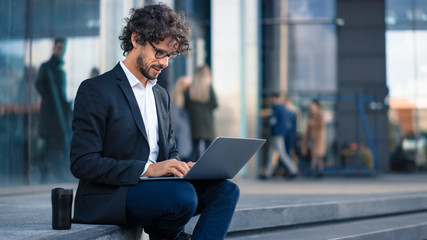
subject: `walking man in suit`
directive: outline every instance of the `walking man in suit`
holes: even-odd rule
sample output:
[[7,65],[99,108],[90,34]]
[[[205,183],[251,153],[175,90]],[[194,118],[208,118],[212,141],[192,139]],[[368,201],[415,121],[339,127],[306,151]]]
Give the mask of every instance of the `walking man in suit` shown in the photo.
[[[233,183],[226,180],[204,181],[182,181],[178,180],[146,181],[140,180],[148,177],[171,176],[184,176],[195,163],[180,161],[171,126],[170,97],[167,91],[156,83],[159,73],[167,67],[170,60],[179,54],[189,52],[188,29],[184,17],[163,4],[156,4],[133,10],[120,37],[122,49],[126,58],[118,63],[111,71],[83,82],[80,86],[75,101],[73,120],[73,134],[71,146],[71,172],[80,180],[75,200],[74,221],[81,223],[114,224],[135,226],[140,225],[150,235],[150,239],[224,239],[239,197],[239,188]],[[196,214],[201,214],[192,236],[183,232],[184,225]]]
[[46,183],[53,180],[66,180],[66,174],[70,175],[68,169],[68,151],[70,132],[71,109],[66,96],[66,75],[63,69],[64,60],[63,59],[66,47],[66,40],[59,38],[54,40],[53,52],[50,59],[42,64],[37,75],[35,86],[41,97],[41,105],[39,115],[39,130],[40,138],[44,140],[41,149],[40,161],[38,164],[42,183]]
[[280,94],[276,93],[271,95],[272,107],[272,113],[268,120],[268,124],[270,127],[271,134],[270,138],[270,142],[268,150],[268,160],[264,178],[271,178],[273,175],[274,166],[273,161],[273,153],[277,150],[279,154],[279,159],[289,171],[292,179],[298,174],[298,168],[293,161],[286,150],[285,139],[286,135],[292,130],[293,121],[292,114],[283,104],[280,100]]

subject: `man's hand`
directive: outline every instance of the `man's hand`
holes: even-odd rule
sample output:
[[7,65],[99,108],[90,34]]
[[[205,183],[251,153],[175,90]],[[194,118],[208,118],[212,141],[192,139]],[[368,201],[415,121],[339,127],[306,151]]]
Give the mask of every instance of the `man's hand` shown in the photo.
[[167,160],[151,164],[148,168],[146,172],[141,176],[144,177],[152,177],[171,176],[175,176],[182,177],[187,174],[187,173],[194,164],[194,162],[184,163],[186,162],[179,161],[176,159],[169,159]]
[[191,169],[195,164],[195,162],[190,162],[192,161],[186,163],[189,168]]

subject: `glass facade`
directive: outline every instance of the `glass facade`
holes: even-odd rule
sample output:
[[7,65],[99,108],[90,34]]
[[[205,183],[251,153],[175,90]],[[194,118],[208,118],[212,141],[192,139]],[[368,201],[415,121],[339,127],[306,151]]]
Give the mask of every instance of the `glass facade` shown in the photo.
[[[263,107],[262,115],[264,119],[268,116],[269,102],[267,97],[271,93],[280,93],[291,99],[294,109],[297,113],[298,121],[297,127],[300,141],[306,129],[309,101],[313,98],[323,98],[322,103],[326,118],[327,138],[327,159],[333,161],[335,152],[330,150],[335,139],[334,112],[335,104],[332,100],[337,90],[337,79],[336,75],[337,69],[337,47],[335,14],[336,0],[319,1],[313,0],[288,0],[284,1],[264,0],[262,4],[262,75]],[[263,129],[263,137],[268,137],[268,129]]]
[[262,37],[263,41],[263,53],[262,57],[263,61],[263,88],[266,93],[279,90],[292,95],[297,95],[303,92],[332,92],[336,90],[336,35],[335,12],[335,0],[321,1],[305,0],[269,1],[262,1],[263,13],[262,19],[263,27]]
[[[61,122],[68,121],[66,109],[71,109],[77,88],[84,79],[110,69],[122,58],[118,35],[130,8],[150,1],[46,0],[2,0],[0,7],[0,186],[34,184],[72,179],[68,170],[67,144],[70,134],[70,128],[61,128]],[[218,133],[255,137],[267,137],[264,132],[259,136],[257,129],[262,125],[257,116],[267,117],[269,104],[265,96],[278,91],[290,97],[299,114],[298,130],[301,135],[305,130],[309,99],[316,97],[322,100],[327,122],[327,159],[334,160],[335,117],[335,97],[338,91],[337,60],[337,4],[336,0],[281,0],[243,1],[239,2],[176,0],[167,2],[176,9],[185,12],[192,30],[191,40],[193,52],[191,56],[177,58],[165,72],[166,86],[171,89],[176,78],[184,74],[191,76],[195,67],[204,63],[211,65],[213,72],[213,83],[217,89],[221,108],[216,112]],[[427,132],[427,122],[423,120],[427,114],[427,47],[427,2],[422,0],[401,1],[397,0],[386,0],[387,82],[390,92],[391,121],[395,121],[398,130],[396,143],[403,133],[422,134]],[[64,39],[62,61],[55,69],[57,91],[47,85],[48,98],[43,96],[41,82],[51,82],[47,76],[53,74],[42,70],[44,65],[54,55],[55,39]],[[411,105],[403,111],[393,111],[397,99],[403,99]],[[46,102],[51,103],[46,114],[42,113]],[[230,17],[223,19],[225,13]],[[409,109],[409,115],[404,112]]]
[[[0,186],[5,185],[40,183],[68,180],[72,179],[68,169],[68,155],[67,147],[70,136],[69,120],[71,107],[77,88],[82,80],[88,78],[94,68],[99,70],[99,0],[88,1],[84,0],[70,1],[36,0],[32,1],[18,0],[0,1],[0,136]],[[53,55],[55,39],[64,39],[62,64],[43,68],[42,64],[50,60]],[[65,128],[57,127],[62,123],[66,123]]]
[[388,61],[387,72],[388,83],[390,90],[390,97],[395,98],[405,98],[414,103],[419,107],[427,108],[427,47],[425,43],[427,40],[427,2],[419,0],[405,1],[387,0],[386,20],[387,26],[387,63]]
[[[110,1],[88,0],[0,0],[0,180],[0,186],[47,183],[62,181],[75,181],[69,170],[68,150],[71,133],[70,124],[73,101],[78,87],[83,80],[109,70],[123,58],[118,37],[130,9],[153,1]],[[192,73],[195,66],[210,62],[210,22],[209,1],[204,4],[194,1],[178,0],[167,2],[170,6],[186,13],[193,31],[191,37],[194,53],[190,56],[177,58],[159,79],[159,84],[172,90],[174,81],[183,74]],[[58,46],[54,40],[63,41],[58,57],[53,57]]]
[[302,1],[292,0],[288,0],[289,36],[289,71],[288,92],[301,92],[308,91],[331,92],[336,91],[336,37],[335,10],[335,0],[319,1],[308,0]]
[[[419,0],[404,1],[394,0],[386,0],[386,19],[387,29],[386,33],[387,51],[387,83],[390,90],[389,95],[389,101],[390,107],[389,116],[391,125],[391,148],[395,153],[398,149],[402,149],[407,159],[416,164],[413,166],[403,166],[403,170],[427,169],[427,143],[426,145],[427,134],[427,44],[427,1]],[[397,164],[393,168],[398,168]]]

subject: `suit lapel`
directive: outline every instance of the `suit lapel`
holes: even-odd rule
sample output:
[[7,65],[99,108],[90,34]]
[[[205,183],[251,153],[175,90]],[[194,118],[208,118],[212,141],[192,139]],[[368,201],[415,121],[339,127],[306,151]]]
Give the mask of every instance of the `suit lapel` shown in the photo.
[[[162,97],[157,85],[156,84],[153,88],[153,92],[155,99],[157,115],[158,123],[159,143],[160,150],[165,150],[166,143],[165,136],[166,133],[164,132],[166,128],[165,123],[165,118],[166,110],[164,109],[164,105],[162,102]],[[167,156],[166,152],[165,151],[165,156]]]
[[119,86],[123,92],[126,97],[133,116],[139,130],[143,135],[148,142],[148,140],[147,133],[146,133],[144,124],[143,119],[134,94],[128,80],[119,63],[114,69],[116,76],[119,81]]

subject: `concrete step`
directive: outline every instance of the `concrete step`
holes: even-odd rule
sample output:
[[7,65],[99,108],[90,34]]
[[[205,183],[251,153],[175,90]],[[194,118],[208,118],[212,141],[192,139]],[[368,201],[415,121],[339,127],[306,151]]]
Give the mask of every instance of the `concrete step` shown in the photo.
[[[366,221],[377,219],[382,219],[386,222],[395,217],[409,216],[407,220],[400,218],[395,221],[407,221],[400,224],[403,230],[393,227],[383,227],[379,234],[396,231],[400,232],[405,231],[411,232],[415,231],[426,232],[423,218],[421,217],[411,223],[411,219],[417,215],[413,212],[427,211],[427,191],[418,191],[418,193],[395,193],[381,194],[377,193],[363,194],[338,194],[334,193],[302,194],[248,194],[246,189],[242,194],[230,228],[230,237],[238,238],[244,235],[246,240],[261,235],[264,237],[257,239],[268,239],[269,234],[286,234],[302,229],[315,232],[320,239],[333,239],[318,234],[327,233],[327,230],[316,232],[317,227],[329,226],[331,230],[340,224],[345,228],[346,224],[352,222],[359,223],[361,227],[355,227],[356,232],[343,233],[340,237],[347,237],[362,234],[358,239],[373,239],[371,238],[363,238],[363,234],[375,234],[375,230],[364,229],[364,225],[379,224]],[[54,186],[42,186],[20,191],[0,191],[0,239],[101,239],[138,239],[141,229],[123,228],[118,226],[73,224],[71,230],[55,231],[51,229],[50,189]],[[197,218],[193,218],[186,227],[186,232],[192,232]],[[298,239],[290,235],[283,235],[287,238],[281,238],[276,236],[269,239]],[[55,187],[71,188],[75,185],[55,185]],[[278,192],[286,185],[281,185],[272,189]],[[316,239],[308,237],[303,239]],[[410,186],[414,185],[411,180]],[[334,232],[341,228],[337,228]]]
[[[387,194],[355,195],[271,195],[256,195],[248,194],[242,195],[230,227],[229,232],[241,232],[291,226],[305,224],[316,224],[333,221],[341,221],[362,218],[368,218],[386,215],[392,215],[427,210],[427,193],[406,193],[404,194]],[[198,217],[194,217],[186,227],[186,232],[192,232]]]
[[26,239],[39,240],[53,240],[57,239],[66,240],[84,239],[91,240],[112,239],[116,240],[138,239],[141,234],[141,228],[127,228],[111,225],[100,225],[72,224],[71,230],[52,230],[51,223],[51,214],[50,194],[43,190],[38,193],[34,192],[29,195],[23,194],[0,194],[0,240]]
[[253,240],[257,239],[261,240],[284,240],[288,239],[297,240],[380,240],[423,240],[427,239],[427,212],[421,212],[408,214],[392,216],[386,216],[367,219],[361,219],[349,221],[335,222],[325,224],[305,225],[301,225],[294,227],[290,227],[249,231],[242,233],[230,233],[226,239],[233,240]]

